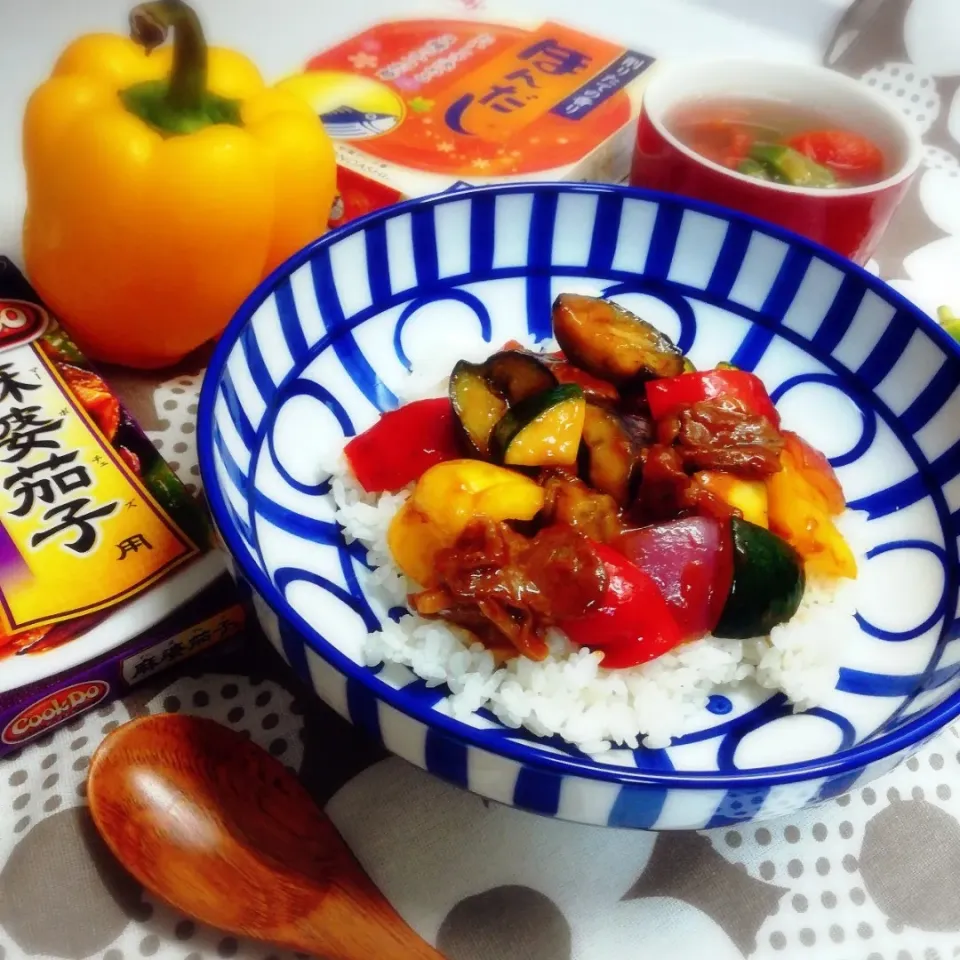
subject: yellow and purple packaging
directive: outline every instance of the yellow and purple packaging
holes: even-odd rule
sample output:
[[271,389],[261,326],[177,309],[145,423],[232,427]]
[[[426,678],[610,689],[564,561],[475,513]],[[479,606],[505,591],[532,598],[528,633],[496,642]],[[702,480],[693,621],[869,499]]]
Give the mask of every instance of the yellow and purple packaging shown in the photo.
[[40,302],[31,287],[10,261],[0,256],[0,757],[96,705],[123,694],[131,685],[242,630],[246,617],[219,554],[213,550],[207,517],[114,394]]

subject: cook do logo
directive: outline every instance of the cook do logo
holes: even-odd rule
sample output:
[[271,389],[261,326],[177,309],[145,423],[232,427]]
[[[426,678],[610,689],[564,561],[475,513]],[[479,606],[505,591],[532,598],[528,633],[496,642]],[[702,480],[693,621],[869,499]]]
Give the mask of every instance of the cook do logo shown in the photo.
[[11,720],[3,730],[0,738],[4,743],[13,745],[27,741],[58,725],[67,719],[91,708],[104,699],[110,690],[109,684],[100,680],[91,680],[71,685],[32,704]]
[[0,352],[17,347],[34,340],[44,333],[49,325],[49,316],[45,310],[35,304],[25,301],[0,299]]

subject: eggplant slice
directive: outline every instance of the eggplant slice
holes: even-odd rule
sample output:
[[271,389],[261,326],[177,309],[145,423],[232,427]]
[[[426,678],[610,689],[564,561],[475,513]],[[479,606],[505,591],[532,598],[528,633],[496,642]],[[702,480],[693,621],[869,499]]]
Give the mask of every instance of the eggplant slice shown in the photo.
[[598,405],[588,403],[586,408],[581,447],[581,474],[592,487],[611,496],[623,507],[631,498],[640,460],[640,451],[632,436],[629,427],[617,413]]
[[619,386],[640,380],[676,376],[684,371],[684,357],[670,339],[650,324],[611,301],[577,294],[560,294],[553,305],[553,327],[555,336],[566,357],[574,364],[595,376]]
[[556,386],[558,382],[556,377],[549,368],[532,354],[516,350],[506,350],[493,355],[483,365],[486,378],[507,400],[510,405],[516,404],[536,394],[541,393]]
[[459,361],[453,369],[449,383],[449,396],[463,437],[471,451],[483,458],[488,458],[491,433],[508,410],[507,399],[488,381],[484,365],[472,364],[466,361]]

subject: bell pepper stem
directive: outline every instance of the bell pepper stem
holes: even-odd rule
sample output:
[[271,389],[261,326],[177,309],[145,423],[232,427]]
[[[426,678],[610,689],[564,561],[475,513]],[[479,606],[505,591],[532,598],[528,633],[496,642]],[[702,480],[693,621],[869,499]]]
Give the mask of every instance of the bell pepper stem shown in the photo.
[[121,98],[126,108],[164,136],[188,135],[213,124],[228,124],[243,126],[239,101],[215,94],[208,89],[208,49],[198,17],[192,8],[182,0],[152,0],[135,6],[130,15],[130,33],[132,40],[148,53],[165,41],[173,30],[173,63],[168,78],[143,82],[121,91]]
[[173,61],[166,96],[169,105],[173,110],[194,113],[202,109],[207,86],[207,46],[199,18],[193,9],[182,0],[154,0],[136,6],[130,13],[130,34],[133,41],[142,46],[148,53],[165,41],[170,30],[173,31]]

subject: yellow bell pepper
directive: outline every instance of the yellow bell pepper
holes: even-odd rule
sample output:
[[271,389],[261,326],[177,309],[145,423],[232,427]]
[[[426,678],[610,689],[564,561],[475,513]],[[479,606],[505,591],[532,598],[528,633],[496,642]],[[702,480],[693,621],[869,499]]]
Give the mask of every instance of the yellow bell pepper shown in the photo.
[[464,459],[444,462],[431,467],[419,479],[412,495],[393,519],[388,534],[388,545],[396,563],[412,579],[425,587],[431,584],[435,555],[439,550],[452,544],[473,519],[508,520],[531,520],[544,506],[544,491],[537,483],[520,473],[484,462]]
[[395,515],[389,527],[387,542],[394,561],[401,571],[418,584],[428,587],[433,579],[436,553],[451,543],[448,538],[443,537],[427,516],[408,499]]
[[[24,230],[24,255],[30,280],[92,358],[147,368],[168,365],[219,333],[247,294],[270,270],[325,230],[336,187],[336,166],[332,143],[308,102],[287,91],[266,87],[253,63],[237,52],[207,47],[197,16],[182,0],[159,0],[136,7],[130,16],[131,36],[89,35],[74,41],[60,56],[49,79],[35,91],[26,108],[23,135],[28,201]],[[174,44],[152,52],[173,29]]]
[[725,503],[738,510],[744,519],[764,528],[768,528],[768,498],[767,489],[763,481],[748,481],[731,474],[720,471],[702,471],[694,475],[695,480],[708,491],[712,493]]
[[781,470],[766,479],[770,529],[790,543],[804,560],[808,574],[835,577],[857,578],[857,563],[852,551],[831,518],[844,509],[842,489],[827,461],[795,435],[785,434],[786,443],[780,457]]

